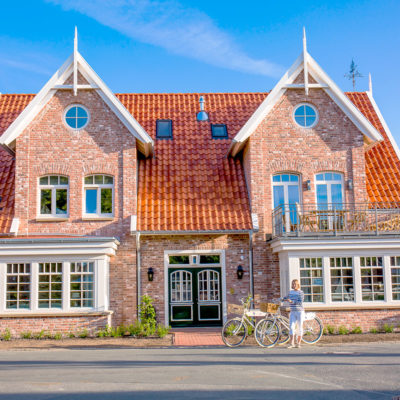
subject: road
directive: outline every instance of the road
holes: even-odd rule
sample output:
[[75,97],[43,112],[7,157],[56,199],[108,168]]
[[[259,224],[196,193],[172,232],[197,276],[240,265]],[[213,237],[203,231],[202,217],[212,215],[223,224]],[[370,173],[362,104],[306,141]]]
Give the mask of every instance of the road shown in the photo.
[[161,400],[176,399],[247,399],[355,399],[391,399],[396,395],[400,395],[400,343],[380,343],[320,347],[312,346],[295,349],[280,348],[266,349],[247,347],[232,349],[218,347],[210,348],[115,349],[85,349],[18,351],[0,351],[0,400],[17,399],[37,400],[42,399],[72,400],[81,399],[157,399]]

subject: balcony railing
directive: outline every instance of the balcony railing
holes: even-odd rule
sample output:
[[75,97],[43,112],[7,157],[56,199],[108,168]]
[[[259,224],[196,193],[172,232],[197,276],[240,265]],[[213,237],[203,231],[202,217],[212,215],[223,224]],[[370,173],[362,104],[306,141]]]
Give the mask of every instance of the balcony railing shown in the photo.
[[302,204],[296,203],[281,205],[273,210],[272,217],[273,237],[290,236],[294,236],[337,235],[361,234],[368,235],[375,235],[400,233],[400,203],[346,203],[324,204]]

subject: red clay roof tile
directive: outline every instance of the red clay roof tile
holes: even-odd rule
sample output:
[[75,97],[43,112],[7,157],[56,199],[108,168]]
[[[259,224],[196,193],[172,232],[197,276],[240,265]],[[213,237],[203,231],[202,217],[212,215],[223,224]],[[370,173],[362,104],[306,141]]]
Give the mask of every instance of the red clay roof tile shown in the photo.
[[[204,94],[207,112],[214,123],[226,123],[228,130],[229,140],[212,140],[209,122],[196,122],[196,114],[199,110],[199,94],[117,94],[118,98],[152,137],[155,142],[154,158],[140,159],[139,165],[138,218],[138,229],[144,231],[166,230],[170,231],[219,230],[240,230],[251,229],[250,208],[242,164],[239,159],[225,158],[231,140],[265,98],[268,93],[216,93]],[[400,201],[400,162],[366,93],[345,93],[350,99],[380,132],[384,138],[382,142],[374,144],[366,152],[367,191],[370,201]],[[2,198],[0,206],[0,232],[5,233],[9,231],[13,215],[14,191],[14,158],[4,150],[0,148],[0,194]],[[35,96],[30,94],[11,94],[0,96],[0,136],[11,123]],[[173,140],[157,140],[155,136],[155,119],[173,119]]]

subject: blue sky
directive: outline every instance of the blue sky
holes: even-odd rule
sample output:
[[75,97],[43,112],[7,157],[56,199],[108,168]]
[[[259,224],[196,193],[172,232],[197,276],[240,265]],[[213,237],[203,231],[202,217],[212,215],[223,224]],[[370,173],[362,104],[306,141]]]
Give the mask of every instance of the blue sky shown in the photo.
[[163,1],[139,0],[17,0],[2,4],[2,23],[0,29],[0,93],[36,93],[72,52],[74,26],[78,25],[79,39],[79,51],[114,92],[228,92],[269,91],[302,51],[302,27],[306,26],[309,52],[343,90],[352,90],[351,82],[344,77],[353,57],[364,77],[357,80],[356,90],[364,91],[368,89],[368,72],[372,74],[374,96],[396,140],[400,143],[399,99],[397,95],[400,91],[399,63],[400,59],[400,2],[396,0],[313,1],[229,0],[167,0]]

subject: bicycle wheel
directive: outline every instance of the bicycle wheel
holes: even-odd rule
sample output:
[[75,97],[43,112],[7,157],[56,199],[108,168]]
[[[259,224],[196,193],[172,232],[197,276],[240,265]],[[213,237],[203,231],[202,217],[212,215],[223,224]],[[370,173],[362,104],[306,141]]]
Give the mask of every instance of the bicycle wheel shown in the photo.
[[258,344],[262,347],[270,348],[274,346],[278,342],[280,334],[280,330],[278,324],[272,319],[261,319],[257,324],[255,328],[255,338]]
[[241,318],[236,317],[227,321],[224,325],[222,329],[222,339],[225,344],[229,347],[235,347],[240,346],[243,342],[247,335],[247,329],[246,325]]
[[323,325],[321,321],[318,317],[314,317],[313,319],[304,321],[303,326],[303,335],[302,339],[305,343],[309,344],[313,344],[319,341],[322,336],[323,332]]
[[279,320],[280,336],[277,344],[280,345],[282,345],[288,342],[290,337],[289,334],[290,329],[289,320],[287,317],[283,316],[281,316]]

